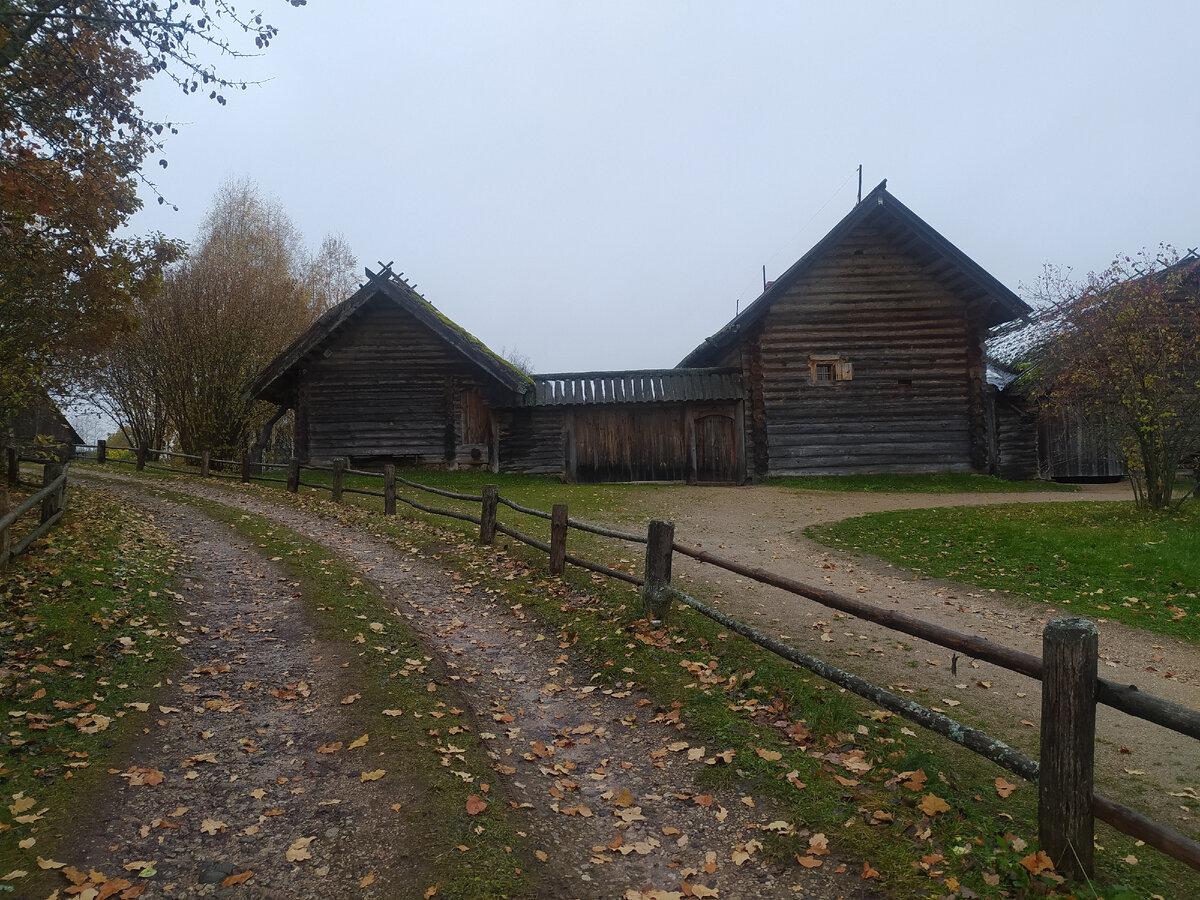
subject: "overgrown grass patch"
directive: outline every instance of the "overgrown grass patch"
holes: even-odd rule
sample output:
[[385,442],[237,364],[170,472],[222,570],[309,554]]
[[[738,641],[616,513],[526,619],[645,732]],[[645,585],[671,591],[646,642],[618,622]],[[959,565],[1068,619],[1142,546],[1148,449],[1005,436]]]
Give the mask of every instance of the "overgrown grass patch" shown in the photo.
[[1200,552],[1200,512],[1194,504],[1163,515],[1138,510],[1131,502],[1087,502],[945,508],[874,513],[807,529],[806,535],[836,547],[871,554],[915,572],[960,581],[1058,606],[1077,614],[1115,621],[1190,641],[1200,641]]
[[[142,727],[145,708],[162,680],[176,669],[181,659],[175,639],[173,550],[147,517],[79,487],[72,490],[69,512],[58,526],[28,554],[17,559],[0,574],[0,716],[4,724],[0,770],[3,799],[0,811],[0,876],[18,870],[40,875],[36,857],[53,858],[70,823],[101,798],[109,779],[108,768],[118,760],[120,748]],[[0,890],[29,888],[27,878],[0,880]]]
[[941,473],[937,474],[880,474],[778,477],[765,479],[764,483],[784,487],[808,490],[882,493],[990,493],[1056,491],[1070,492],[1079,490],[1078,486],[1046,481],[1010,481],[993,476],[968,473]]

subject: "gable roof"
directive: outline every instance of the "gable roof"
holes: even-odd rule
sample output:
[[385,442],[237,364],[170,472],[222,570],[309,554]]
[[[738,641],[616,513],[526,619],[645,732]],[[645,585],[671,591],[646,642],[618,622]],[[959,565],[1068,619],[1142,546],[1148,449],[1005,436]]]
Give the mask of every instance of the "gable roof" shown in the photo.
[[776,300],[781,297],[828,251],[855,229],[867,225],[878,227],[887,239],[925,265],[927,272],[963,298],[965,303],[983,302],[988,305],[987,325],[991,326],[1015,319],[1032,311],[1028,305],[888,192],[886,178],[860,202],[824,237],[730,322],[687,355],[678,365],[684,367],[712,365],[720,352],[738,340],[748,327],[762,319]]
[[286,391],[289,377],[303,360],[330,342],[373,299],[382,296],[410,314],[456,351],[503,387],[521,395],[532,387],[531,379],[464,329],[439,312],[400,277],[391,271],[389,263],[379,274],[366,270],[368,280],[350,297],[326,311],[301,335],[254,378],[246,388],[245,395],[281,404],[291,403]]

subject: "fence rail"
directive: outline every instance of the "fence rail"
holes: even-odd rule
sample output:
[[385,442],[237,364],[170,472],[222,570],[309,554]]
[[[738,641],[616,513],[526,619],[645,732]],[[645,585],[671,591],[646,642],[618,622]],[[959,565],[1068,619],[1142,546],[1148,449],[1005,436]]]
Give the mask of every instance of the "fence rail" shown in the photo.
[[[43,465],[42,488],[11,509],[7,509],[7,494],[0,496],[0,567],[5,567],[11,559],[26,552],[33,543],[44,535],[59,522],[65,512],[68,500],[66,464],[48,463]],[[38,525],[24,536],[14,539],[13,530],[20,520],[40,505],[41,509]],[[8,448],[12,453],[8,454],[8,483],[15,485],[20,483],[20,458],[15,452],[15,448]]]
[[[1083,619],[1056,619],[1045,628],[1041,657],[869,604],[675,542],[672,522],[651,521],[644,537],[569,518],[566,504],[555,504],[551,512],[526,507],[500,495],[497,485],[485,485],[480,496],[435,488],[397,476],[392,464],[377,472],[349,469],[343,459],[319,470],[332,472],[332,484],[302,482],[301,471],[318,469],[291,459],[286,480],[264,476],[262,469],[279,466],[251,462],[248,456],[241,461],[241,481],[284,482],[293,494],[302,486],[329,491],[338,502],[345,493],[382,497],[385,515],[395,515],[397,501],[431,515],[447,517],[479,525],[479,542],[490,546],[498,532],[549,555],[550,574],[560,575],[568,564],[640,587],[645,611],[651,619],[666,620],[672,601],[679,602],[777,655],[957,743],[1039,786],[1039,840],[1059,870],[1079,878],[1093,874],[1093,822],[1095,817],[1200,871],[1200,843],[1093,791],[1095,706],[1104,704],[1195,739],[1200,739],[1200,712],[1098,677],[1097,631],[1093,623]],[[764,634],[671,586],[671,560],[676,553],[806,598],[826,606],[1043,682],[1040,761],[1033,760],[997,739]],[[644,577],[566,553],[570,529],[646,546]],[[480,515],[435,507],[396,494],[396,482],[417,490],[480,506]],[[499,506],[550,523],[549,543],[496,520]],[[345,474],[382,479],[382,492],[343,486]],[[208,453],[198,458],[202,475],[210,475]],[[135,450],[139,469],[145,466],[148,450]],[[103,441],[97,449],[97,462],[105,463]]]

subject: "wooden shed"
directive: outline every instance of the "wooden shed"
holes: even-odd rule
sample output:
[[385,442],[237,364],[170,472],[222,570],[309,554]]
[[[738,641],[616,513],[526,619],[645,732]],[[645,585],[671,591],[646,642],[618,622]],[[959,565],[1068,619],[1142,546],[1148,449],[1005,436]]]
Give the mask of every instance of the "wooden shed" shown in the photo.
[[522,405],[532,380],[444,316],[387,267],[380,273],[367,272],[369,280],[356,293],[324,314],[248,386],[248,394],[294,410],[296,455],[307,461],[347,456],[355,465],[382,462],[497,467],[500,434],[495,409]]
[[734,319],[690,353],[679,366],[723,366],[742,370],[747,399],[744,442],[756,476],[897,472],[984,472],[989,470],[990,424],[986,394],[984,341],[989,328],[1030,312],[1025,303],[891,195],[882,182],[819,242]]
[[737,369],[670,369],[535,375],[526,407],[506,413],[502,427],[501,466],[505,469],[562,474],[567,480],[588,482],[685,481],[692,483],[740,483],[746,477],[741,374]]
[[18,448],[22,454],[42,458],[54,458],[64,461],[74,456],[76,446],[83,444],[83,440],[67,419],[58,405],[45,390],[35,389],[29,403],[21,410],[11,417],[7,425],[9,445]]

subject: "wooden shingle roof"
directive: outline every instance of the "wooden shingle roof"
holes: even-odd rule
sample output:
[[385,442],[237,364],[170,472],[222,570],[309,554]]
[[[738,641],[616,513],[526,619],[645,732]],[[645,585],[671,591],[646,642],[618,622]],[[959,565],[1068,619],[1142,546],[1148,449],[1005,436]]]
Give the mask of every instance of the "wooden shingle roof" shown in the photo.
[[439,312],[401,278],[386,267],[379,273],[367,272],[368,280],[351,297],[328,310],[253,379],[246,389],[246,395],[280,404],[290,404],[289,384],[296,369],[308,357],[324,348],[372,300],[381,296],[400,306],[501,386],[519,395],[527,393],[533,387],[529,376],[492,351],[480,340]]
[[688,369],[673,369],[548,374],[532,376],[535,391],[529,399],[530,405],[551,406],[732,400],[745,396],[740,370],[710,368]]
[[885,180],[867,195],[824,237],[730,322],[692,351],[679,363],[679,367],[710,366],[729,345],[735,344],[746,329],[764,317],[776,299],[782,297],[831,247],[835,246],[857,227],[868,226],[876,229],[900,250],[916,259],[930,276],[941,282],[968,304],[983,304],[987,310],[987,325],[994,326],[1031,313],[1025,302],[957,248],[887,191]]

